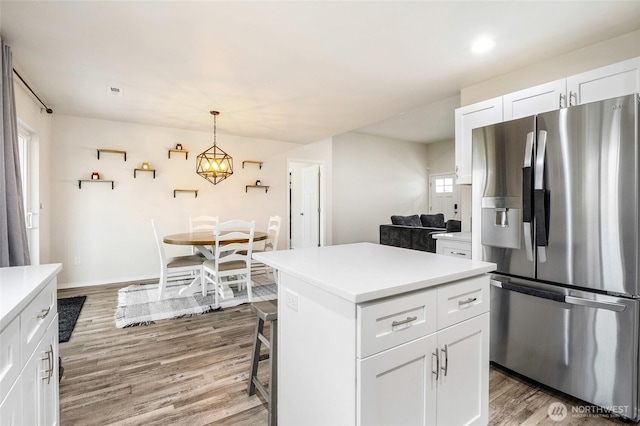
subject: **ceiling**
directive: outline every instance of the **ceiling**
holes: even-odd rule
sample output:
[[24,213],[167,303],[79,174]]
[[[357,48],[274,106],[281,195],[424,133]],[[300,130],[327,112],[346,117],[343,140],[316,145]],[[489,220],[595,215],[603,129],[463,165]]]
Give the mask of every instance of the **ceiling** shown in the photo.
[[[1,1],[0,6],[0,36],[12,49],[14,67],[54,113],[202,131],[212,131],[211,109],[219,110],[218,132],[255,138],[308,144],[349,130],[418,142],[434,142],[453,138],[453,109],[458,106],[461,88],[640,28],[640,1],[320,1]],[[469,52],[473,37],[486,33],[496,38],[496,49],[481,58]],[[122,96],[110,94],[110,86],[120,88]]]

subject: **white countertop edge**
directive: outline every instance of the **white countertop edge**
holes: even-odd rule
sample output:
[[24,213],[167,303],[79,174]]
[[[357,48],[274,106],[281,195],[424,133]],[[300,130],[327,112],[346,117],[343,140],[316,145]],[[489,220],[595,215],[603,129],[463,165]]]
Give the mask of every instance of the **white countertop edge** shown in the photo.
[[[398,282],[387,287],[375,286],[370,290],[355,287],[343,288],[330,277],[317,277],[309,271],[308,258],[302,252],[303,248],[300,252],[303,263],[307,262],[305,267],[296,262],[297,253],[289,251],[263,252],[253,254],[253,258],[278,270],[305,281],[310,284],[353,303],[362,303],[399,294],[431,287],[483,274],[495,270],[496,265],[492,263],[470,260],[458,259],[430,253],[423,259],[429,262],[441,260],[447,262],[463,263],[464,267],[460,270],[435,274],[426,274],[423,280],[418,276],[407,280],[407,282]],[[353,246],[354,250],[369,249],[373,246],[369,243],[356,243],[348,246]],[[399,254],[403,256],[409,253],[401,253],[396,250],[409,250],[386,246],[381,246],[385,251],[393,250],[393,254]],[[384,265],[384,270],[391,270],[394,265]],[[413,255],[422,257],[419,252],[411,251]],[[326,246],[330,251],[333,246]]]
[[[4,329],[30,302],[62,269],[62,263],[54,263],[52,264],[36,265],[17,267],[12,267],[0,268],[0,296],[3,300],[0,303],[0,330]],[[17,283],[16,281],[8,282],[8,280],[20,279],[21,277],[21,282]],[[7,294],[10,290],[13,294]]]
[[359,304],[414,291],[428,288],[480,275],[494,271],[496,267],[490,265],[469,271],[458,272],[432,279],[420,281],[390,288],[357,294],[344,291],[338,287],[328,284],[324,281],[315,279],[307,275],[298,273],[288,268],[275,265],[271,265],[278,270],[300,279],[319,288],[353,303]]

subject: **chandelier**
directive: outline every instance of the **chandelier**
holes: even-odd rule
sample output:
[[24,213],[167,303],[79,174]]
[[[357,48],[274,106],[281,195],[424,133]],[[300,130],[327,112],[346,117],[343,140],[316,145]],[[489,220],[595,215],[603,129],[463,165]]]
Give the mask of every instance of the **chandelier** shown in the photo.
[[233,158],[217,146],[216,139],[216,116],[220,114],[218,111],[209,111],[214,117],[214,145],[196,157],[196,173],[215,185],[233,174]]

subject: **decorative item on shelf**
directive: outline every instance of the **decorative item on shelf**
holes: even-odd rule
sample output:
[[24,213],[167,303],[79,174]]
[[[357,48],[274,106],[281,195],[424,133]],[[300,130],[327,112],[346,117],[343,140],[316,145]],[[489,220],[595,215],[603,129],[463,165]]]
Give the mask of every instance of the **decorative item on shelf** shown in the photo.
[[94,180],[99,180],[100,178],[100,176],[98,172],[93,172],[91,175],[91,179]]
[[260,180],[256,180],[256,181],[255,185],[258,186],[262,185],[261,184],[261,181]]
[[156,170],[152,168],[148,162],[143,162],[140,167],[141,168],[134,168],[134,178],[138,177],[137,176],[137,171],[144,172],[151,172],[153,173],[153,177],[155,180],[156,174]]
[[196,162],[196,173],[215,185],[216,184],[224,180],[233,174],[233,158],[217,146],[216,137],[216,116],[220,114],[218,111],[209,111],[214,117],[214,143],[212,147],[198,155]]
[[178,150],[183,150],[182,144],[181,143],[177,143],[175,149]]

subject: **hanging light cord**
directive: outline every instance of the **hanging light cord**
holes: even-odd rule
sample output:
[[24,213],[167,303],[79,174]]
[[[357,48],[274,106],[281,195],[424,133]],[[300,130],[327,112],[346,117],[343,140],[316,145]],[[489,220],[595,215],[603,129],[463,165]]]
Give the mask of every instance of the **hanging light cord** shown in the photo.
[[44,107],[46,112],[50,114],[54,113],[52,109],[47,107],[43,102],[31,88],[19,74],[14,67],[13,71],[28,89],[37,99]]

